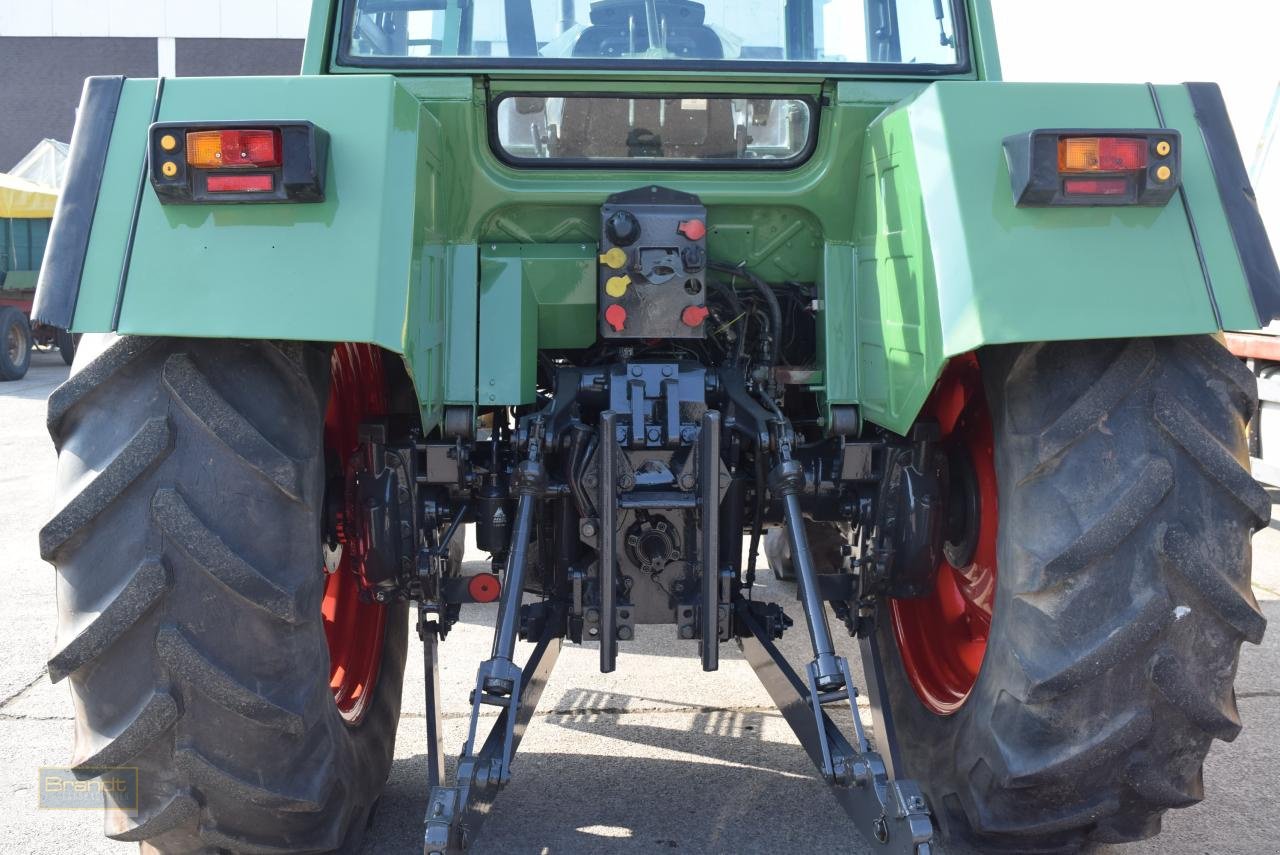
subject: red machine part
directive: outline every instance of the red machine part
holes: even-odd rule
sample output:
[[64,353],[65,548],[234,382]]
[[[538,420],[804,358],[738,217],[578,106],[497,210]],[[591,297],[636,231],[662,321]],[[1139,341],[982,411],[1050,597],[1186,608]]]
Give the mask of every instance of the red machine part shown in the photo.
[[482,573],[470,578],[468,585],[468,591],[472,599],[478,603],[488,603],[496,601],[501,593],[501,584],[497,576],[489,573]]
[[692,327],[696,327],[702,324],[709,315],[709,310],[703,306],[689,306],[682,312],[682,322],[687,326]]
[[625,308],[619,304],[609,305],[605,312],[605,320],[615,332],[621,332],[625,329],[627,317],[627,312]]
[[372,600],[362,578],[368,540],[352,482],[360,451],[359,426],[364,420],[387,413],[388,405],[381,353],[377,347],[364,344],[342,344],[334,348],[331,363],[331,389],[325,421],[326,457],[341,462],[346,485],[338,527],[342,553],[337,570],[327,576],[321,609],[330,658],[330,686],[340,713],[351,725],[359,722],[367,709],[380,669],[387,608]]
[[998,502],[992,426],[977,358],[971,354],[951,360],[923,413],[937,420],[941,428],[941,446],[954,459],[968,459],[973,470],[978,512],[976,541],[971,560],[963,566],[954,566],[945,557],[940,561],[934,594],[927,599],[890,600],[890,616],[906,672],[920,701],[936,715],[951,715],[962,706],[976,683],[985,654],[995,604],[997,573]]
[[681,223],[678,228],[679,233],[691,241],[701,241],[705,237],[707,232],[705,223],[699,219],[686,221]]

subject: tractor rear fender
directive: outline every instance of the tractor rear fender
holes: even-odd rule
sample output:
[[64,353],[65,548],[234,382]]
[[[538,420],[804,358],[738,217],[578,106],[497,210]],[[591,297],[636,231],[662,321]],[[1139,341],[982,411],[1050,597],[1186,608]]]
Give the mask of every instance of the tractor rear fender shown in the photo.
[[[1221,329],[1255,329],[1280,314],[1280,278],[1218,86],[1209,84],[1155,86],[941,82],[882,114],[868,130],[857,199],[854,288],[844,297],[827,283],[825,309],[857,320],[858,403],[867,419],[903,433],[916,417],[948,358],[991,344],[1216,333]],[[1039,129],[1163,129],[1177,130],[1181,138],[1181,190],[1165,204],[1152,207],[1018,207],[1003,140]]]
[[[36,314],[47,322],[85,332],[117,331],[123,334],[370,342],[406,356],[427,418],[438,418],[443,392],[444,289],[439,282],[455,259],[436,226],[435,203],[442,186],[439,123],[392,76],[362,75],[349,77],[187,78],[164,80],[91,78],[86,84],[75,133],[69,183],[59,203],[49,255],[38,289]],[[277,204],[163,204],[147,178],[148,127],[155,122],[248,124],[309,121],[328,136],[327,168],[322,202]],[[474,322],[457,326],[474,336]]]

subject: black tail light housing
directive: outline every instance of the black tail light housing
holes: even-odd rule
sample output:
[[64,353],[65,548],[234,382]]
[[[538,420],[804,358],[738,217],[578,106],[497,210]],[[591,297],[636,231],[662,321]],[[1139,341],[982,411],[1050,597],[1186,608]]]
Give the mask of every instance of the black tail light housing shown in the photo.
[[1003,143],[1010,174],[1014,198],[1018,207],[1040,207],[1165,206],[1181,185],[1181,136],[1178,131],[1166,129],[1143,130],[1055,129],[1033,131],[1008,137]]
[[[309,122],[245,122],[155,123],[148,131],[148,171],[151,184],[162,204],[312,203],[324,202],[329,144],[328,133]],[[195,154],[200,140],[208,141],[219,134],[226,140],[223,147],[235,155],[216,162]]]

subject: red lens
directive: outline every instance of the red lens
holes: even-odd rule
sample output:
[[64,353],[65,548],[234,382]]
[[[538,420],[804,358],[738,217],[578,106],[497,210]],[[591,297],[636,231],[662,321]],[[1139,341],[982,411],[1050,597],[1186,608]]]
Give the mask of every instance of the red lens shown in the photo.
[[475,602],[480,603],[489,603],[497,600],[501,592],[501,585],[497,577],[491,574],[483,573],[472,577],[468,583],[468,591]]
[[269,175],[208,175],[208,192],[234,192],[238,193],[269,192],[274,191],[274,176]]
[[222,151],[221,166],[226,167],[273,167],[281,165],[279,132],[268,130],[227,130],[221,132],[221,143]]
[[1078,196],[1122,196],[1128,194],[1130,190],[1129,180],[1121,178],[1115,179],[1067,179],[1064,184],[1065,195]]
[[1147,161],[1147,141],[1143,139],[1123,138],[1099,138],[1099,171],[1131,171],[1145,168]]

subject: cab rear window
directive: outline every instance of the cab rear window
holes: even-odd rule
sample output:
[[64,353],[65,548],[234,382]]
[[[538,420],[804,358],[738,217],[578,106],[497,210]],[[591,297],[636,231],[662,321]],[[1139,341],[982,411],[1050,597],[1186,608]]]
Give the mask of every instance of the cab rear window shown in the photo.
[[812,102],[797,98],[755,98],[697,95],[650,97],[595,95],[506,95],[495,103],[491,116],[493,142],[500,158],[509,163],[525,165],[608,165],[638,168],[681,163],[698,168],[789,167],[804,161],[813,146],[815,126]]

